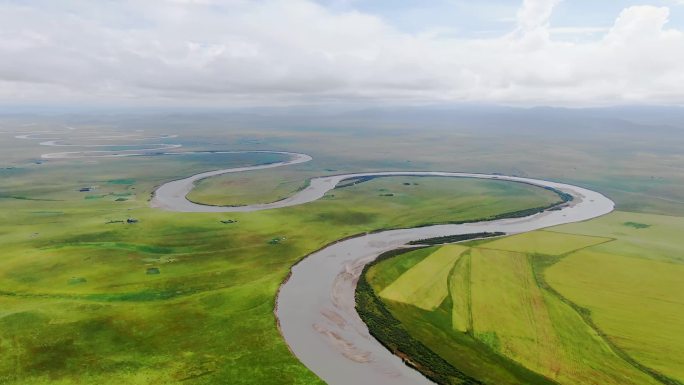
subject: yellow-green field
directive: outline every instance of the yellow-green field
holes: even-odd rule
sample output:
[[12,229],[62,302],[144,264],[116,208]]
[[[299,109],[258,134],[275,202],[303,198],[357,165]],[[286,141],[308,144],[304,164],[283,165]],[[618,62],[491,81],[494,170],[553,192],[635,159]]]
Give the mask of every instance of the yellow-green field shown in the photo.
[[[498,356],[554,382],[562,384],[675,384],[684,382],[684,323],[679,322],[684,315],[684,264],[680,263],[684,241],[670,238],[673,232],[684,230],[684,219],[669,217],[618,212],[592,221],[491,240],[482,240],[464,244],[458,251],[461,256],[448,264],[436,259],[445,248],[414,251],[380,262],[368,269],[366,278],[390,311],[410,334],[466,374],[493,384],[514,383],[510,378],[516,370],[491,370],[492,356]],[[417,283],[440,276],[438,269],[449,272],[448,293],[441,304],[428,305],[399,296],[389,296],[385,293],[396,286],[407,288],[410,282]],[[404,258],[412,260],[412,266],[402,273],[396,269]],[[464,363],[464,356],[469,348],[480,364]],[[383,278],[385,266],[394,266],[391,282]],[[526,378],[526,383],[544,383],[544,380]],[[487,349],[478,348],[483,343]]]
[[615,241],[571,254],[547,270],[546,279],[564,297],[589,310],[595,323],[616,345],[638,361],[668,376],[684,382],[684,259],[684,219],[675,217],[626,213],[616,213],[587,223],[562,226],[555,230],[577,233],[591,233],[614,237]]
[[391,284],[383,289],[379,294],[383,298],[394,301],[412,305],[425,310],[434,310],[441,304],[448,294],[448,277],[453,265],[467,248],[456,245],[448,245],[440,248],[404,273]]
[[560,255],[575,250],[608,241],[611,239],[587,236],[581,236],[569,234],[562,234],[545,231],[537,231],[503,238],[487,243],[484,247],[492,249],[525,253],[534,254]]
[[456,263],[453,268],[448,277],[449,285],[449,293],[452,303],[452,325],[453,329],[461,332],[473,331],[471,307],[472,306],[471,283],[472,258],[471,252],[464,252],[460,259]]

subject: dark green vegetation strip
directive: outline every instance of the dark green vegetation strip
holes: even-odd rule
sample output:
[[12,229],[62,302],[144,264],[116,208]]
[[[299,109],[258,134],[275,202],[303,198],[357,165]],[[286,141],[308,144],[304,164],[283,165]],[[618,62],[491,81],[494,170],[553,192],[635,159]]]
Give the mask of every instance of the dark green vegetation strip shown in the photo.
[[568,255],[554,256],[535,254],[536,255],[527,257],[532,268],[534,277],[537,284],[540,288],[550,293],[574,309],[580,315],[584,322],[596,332],[606,343],[617,356],[640,371],[648,375],[660,383],[667,385],[684,385],[682,382],[667,376],[651,368],[644,365],[636,360],[615,344],[605,332],[593,321],[590,309],[585,308],[568,299],[546,282],[543,273],[546,269],[557,263]]
[[408,251],[405,248],[384,253],[373,262],[366,265],[357,285],[355,296],[357,312],[368,327],[370,334],[394,354],[400,357],[408,365],[418,370],[429,379],[440,384],[483,384],[482,382],[467,375],[450,364],[419,341],[415,339],[405,330],[400,321],[395,318],[376,295],[373,289],[366,279],[366,271],[376,263]]
[[366,176],[362,177],[357,177],[344,180],[344,182],[339,184],[335,186],[335,189],[339,189],[356,185],[365,182],[381,177],[382,176]]
[[642,229],[649,228],[650,226],[649,224],[645,224],[636,222],[630,222],[632,221],[623,223],[624,226],[631,227],[637,229]]
[[569,202],[574,200],[574,197],[570,194],[564,192],[558,189],[552,187],[546,186],[542,188],[552,191],[561,197],[561,198],[564,203]]
[[424,239],[409,242],[408,245],[436,245],[448,243],[452,243],[475,239],[486,238],[501,236],[506,234],[502,232],[479,232],[481,233],[466,234],[454,235]]
[[443,224],[464,224],[482,222],[504,219],[522,218],[541,213],[547,210],[552,210],[558,207],[558,206],[564,202],[557,202],[550,205],[533,208],[525,209],[489,216],[488,217],[470,220],[425,223],[414,227],[426,227]]

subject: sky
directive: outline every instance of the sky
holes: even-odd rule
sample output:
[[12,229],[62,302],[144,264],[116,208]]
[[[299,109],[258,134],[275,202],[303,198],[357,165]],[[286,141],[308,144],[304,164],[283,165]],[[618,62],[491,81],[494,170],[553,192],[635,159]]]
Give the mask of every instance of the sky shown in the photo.
[[345,104],[418,105],[436,103],[466,103],[532,106],[684,105],[684,0],[502,0],[480,1],[448,0],[135,0],[0,0],[0,105],[21,105],[221,107]]

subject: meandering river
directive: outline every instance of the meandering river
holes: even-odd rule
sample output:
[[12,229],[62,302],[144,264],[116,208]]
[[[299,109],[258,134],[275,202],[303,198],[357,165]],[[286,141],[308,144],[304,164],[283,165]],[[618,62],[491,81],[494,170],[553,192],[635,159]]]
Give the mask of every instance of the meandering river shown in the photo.
[[591,219],[612,212],[615,203],[600,193],[572,185],[535,179],[507,176],[451,172],[376,172],[326,176],[312,179],[308,187],[283,200],[272,203],[233,207],[211,206],[190,202],[186,197],[197,181],[216,175],[285,166],[312,160],[308,155],[284,152],[273,152],[290,156],[289,160],[270,164],[213,171],[166,183],[155,191],[151,205],[160,209],[179,212],[247,212],[281,208],[303,204],[317,200],[343,180],[367,176],[428,176],[491,179],[525,183],[559,190],[572,195],[574,199],[558,210],[548,211],[522,218],[496,220],[456,225],[443,225],[383,231],[340,241],[324,248],[308,256],[292,268],[291,276],[280,288],[275,311],[283,337],[299,360],[326,382],[333,385],[390,384],[394,385],[431,383],[418,372],[407,366],[372,337],[356,312],[354,296],[357,281],[365,265],[384,252],[399,248],[411,241],[441,236],[487,232],[521,233],[548,227]]

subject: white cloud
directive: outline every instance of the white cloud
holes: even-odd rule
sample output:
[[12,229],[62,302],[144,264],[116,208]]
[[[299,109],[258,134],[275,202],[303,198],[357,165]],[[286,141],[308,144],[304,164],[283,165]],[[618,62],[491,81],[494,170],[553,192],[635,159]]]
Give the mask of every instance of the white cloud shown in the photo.
[[[375,16],[352,11],[335,11],[307,0],[188,0],[103,2],[77,1],[55,3],[45,1],[0,4],[0,102],[87,102],[149,104],[270,104],[339,101],[465,101],[540,104],[664,103],[684,104],[684,33],[667,27],[668,9],[648,6],[626,8],[617,18],[613,26],[604,30],[592,28],[594,40],[571,42],[554,39],[561,31],[549,27],[549,19],[558,0],[525,0],[518,13],[516,30],[496,39],[459,39],[450,34],[410,34],[398,31]],[[579,25],[575,31],[589,30]]]
[[523,30],[531,30],[548,27],[550,17],[555,6],[560,3],[561,0],[524,0],[517,14],[517,20],[519,28]]
[[553,34],[558,34],[577,35],[588,34],[605,33],[611,29],[608,27],[558,27],[554,28],[550,28],[549,32]]

